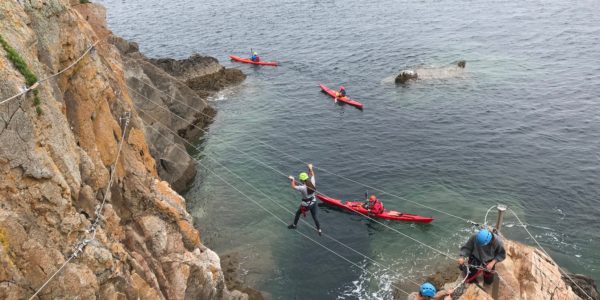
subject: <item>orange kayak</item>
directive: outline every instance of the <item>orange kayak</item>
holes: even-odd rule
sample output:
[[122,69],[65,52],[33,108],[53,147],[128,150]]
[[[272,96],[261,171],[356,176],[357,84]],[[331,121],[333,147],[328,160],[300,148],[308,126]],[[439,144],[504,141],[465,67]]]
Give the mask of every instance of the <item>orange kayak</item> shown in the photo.
[[272,66],[278,66],[278,63],[276,62],[259,61],[259,62],[252,61],[251,59],[243,58],[233,55],[229,55],[230,59],[234,61],[251,64],[257,65]]
[[360,109],[364,108],[363,107],[363,104],[357,101],[351,99],[346,96],[338,98],[337,97],[337,91],[330,89],[321,83],[320,86],[321,90],[326,93],[335,99],[337,98],[337,101],[339,101],[356,107]]

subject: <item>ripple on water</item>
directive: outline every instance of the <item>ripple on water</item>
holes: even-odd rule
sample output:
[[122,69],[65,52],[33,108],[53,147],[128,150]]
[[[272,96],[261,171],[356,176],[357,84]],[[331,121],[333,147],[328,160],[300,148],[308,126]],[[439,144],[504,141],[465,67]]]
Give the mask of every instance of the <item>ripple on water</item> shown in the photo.
[[[292,216],[205,157],[210,155],[293,211],[299,198],[288,188],[286,179],[236,151],[240,149],[286,174],[296,174],[305,167],[298,159],[400,196],[381,195],[386,207],[436,217],[432,225],[387,224],[438,249],[453,254],[471,230],[461,221],[418,205],[435,207],[468,219],[481,220],[489,205],[506,202],[523,217],[531,231],[556,259],[571,271],[588,273],[600,281],[599,230],[581,231],[597,223],[600,129],[599,55],[600,27],[597,1],[502,2],[440,1],[427,0],[400,4],[392,0],[379,1],[376,5],[367,1],[263,1],[243,0],[221,1],[136,1],[100,0],[108,5],[109,26],[118,34],[138,42],[148,56],[184,58],[195,52],[217,57],[225,65],[242,69],[249,76],[245,84],[217,95],[214,102],[218,112],[200,160],[288,222]],[[315,244],[290,231],[218,179],[203,170],[186,198],[206,244],[217,251],[234,250],[246,253],[244,263],[253,284],[282,300],[301,294],[316,299],[346,298],[385,299],[390,286],[372,278]],[[347,213],[322,207],[320,214],[324,229],[343,242],[393,267],[387,275],[425,275],[439,259],[431,251],[388,229],[379,227]],[[361,200],[367,188],[317,169],[318,186],[332,196]],[[319,82],[335,87],[345,85],[351,95],[365,104],[365,111],[335,104],[318,90]],[[258,68],[226,61],[229,54],[247,55],[251,48],[258,50],[265,59],[281,61],[280,68]],[[421,67],[425,70],[443,70],[421,80],[397,87],[392,80],[400,69]],[[325,238],[318,241],[362,265],[364,258]],[[531,244],[521,226],[505,226],[506,236]],[[442,71],[460,58],[468,61],[464,76]],[[259,141],[275,146],[286,155],[262,145]],[[303,226],[306,235],[315,236],[313,229]],[[517,224],[513,217],[506,216],[506,223]],[[367,264],[368,271],[379,272]]]

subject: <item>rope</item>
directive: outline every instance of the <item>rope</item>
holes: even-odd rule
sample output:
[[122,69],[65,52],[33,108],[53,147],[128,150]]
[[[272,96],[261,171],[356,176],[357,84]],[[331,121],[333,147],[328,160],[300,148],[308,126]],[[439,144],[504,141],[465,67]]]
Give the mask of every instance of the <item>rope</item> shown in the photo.
[[[422,245],[452,260],[456,260],[449,255],[410,236],[404,233],[381,222],[380,221],[360,212],[350,208],[353,211],[371,220],[372,221],[381,225]],[[160,108],[172,114],[185,122],[198,129],[205,133],[209,133],[207,131],[201,128],[192,122],[185,120],[184,118],[177,115],[161,105],[160,105],[137,92],[130,87],[133,92],[139,95],[158,106]],[[257,159],[253,156],[244,151],[238,149],[233,147],[234,150],[248,157],[262,165],[274,171],[287,178],[289,176],[282,172],[263,162]],[[150,117],[155,121],[166,127],[166,126],[155,118]],[[326,194],[319,192],[322,195],[327,196]],[[143,109],[138,107],[138,109],[143,110]]]
[[[245,180],[240,176],[221,163],[217,160],[207,155],[205,157],[209,158],[251,187],[262,194],[276,204],[294,216],[294,213],[281,205],[271,197]],[[382,267],[391,272],[391,270],[368,256],[354,249],[342,242],[324,233],[325,236],[354,252],[369,260],[377,265]],[[354,211],[370,219],[403,235],[408,237],[421,244],[447,257],[452,260],[454,260],[454,258],[428,245],[402,233],[368,216],[357,211]],[[140,108],[140,110],[159,124],[173,134],[177,134],[175,132],[149,114],[144,110]],[[465,283],[468,277],[469,272],[467,267],[467,276],[458,284],[453,288],[456,289]],[[516,294],[520,299],[520,295],[498,275],[499,279],[504,281],[506,286],[507,286],[511,289],[512,293]],[[200,151],[199,147],[194,145],[186,140],[182,140],[196,150]],[[405,279],[414,284],[420,286],[418,283],[408,278],[409,277],[399,276],[403,279]],[[163,134],[159,132],[156,128],[150,127],[151,128],[160,135],[166,138]],[[181,146],[175,145],[182,151],[189,155]],[[473,266],[481,270],[487,270],[479,266]],[[308,222],[302,219],[301,220],[302,222],[310,226]],[[213,171],[204,166],[203,166],[212,173],[216,175]],[[328,251],[334,251],[326,247],[325,247]],[[275,169],[277,171],[284,176],[286,175]],[[374,274],[362,268],[367,272],[373,275]],[[398,289],[406,293],[405,291],[395,286]],[[217,176],[223,180],[218,174]],[[495,271],[491,271],[492,273],[496,273]],[[282,222],[286,225],[288,223]],[[228,182],[227,184],[231,186]],[[319,243],[319,245],[324,246]],[[352,264],[356,266],[353,262]],[[340,255],[336,253],[336,255]]]
[[19,93],[4,100],[0,101],[0,105],[7,102],[17,98],[25,94],[30,91],[35,89],[42,83],[61,74],[76,65],[85,56],[91,51],[93,50],[95,46],[100,42],[98,41],[97,40],[94,44],[87,48],[87,50],[74,62],[62,70],[52,75],[46,77],[36,82],[29,87],[27,87],[24,89]]
[[[450,216],[469,223],[470,220],[461,217],[420,203],[406,198],[398,195],[393,194],[369,185],[365,184],[327,170],[321,167],[314,167],[324,172],[365,187],[381,192],[382,194],[386,194],[404,201],[410,202],[421,207],[425,208]],[[205,113],[189,105],[184,102],[179,100],[163,91],[155,87],[149,83],[143,80],[140,80],[141,82],[164,95],[168,97],[174,101],[178,102],[191,109],[198,113],[202,114],[208,117],[212,117]],[[262,141],[256,139],[257,142],[261,144],[285,155],[291,158],[304,164],[308,163],[300,159]],[[139,95],[156,104],[154,101],[150,100],[129,86],[130,90]]]
[[32,87],[21,89],[21,92],[17,94],[2,101],[0,101],[0,105],[6,102],[10,101],[19,97],[20,96],[25,94],[29,91],[37,87],[38,83],[36,83],[31,86]]
[[93,50],[95,47],[99,42],[99,40],[95,42],[90,46],[87,49],[79,58],[64,69],[55,74],[46,77],[39,81],[39,83],[44,82],[63,73],[74,66],[80,61],[84,58],[83,57]]
[[96,217],[91,227],[92,236],[91,240],[94,240],[96,235],[97,230],[97,226],[100,225],[103,208],[110,193],[110,189],[112,185],[115,173],[116,173],[116,168],[122,148],[124,138],[126,134],[127,128],[129,124],[131,115],[130,112],[126,112],[125,116],[120,119],[125,121],[124,129],[122,135],[117,154],[115,161],[112,167],[110,176],[109,183],[104,194],[103,200],[100,205],[95,211]]
[[[454,261],[455,258],[439,250],[393,228],[373,218],[358,211],[351,209],[355,212],[371,220],[372,221],[381,225],[422,245],[447,258]],[[160,108],[173,115],[194,127],[207,134],[209,132],[201,128],[192,122],[186,120],[182,117],[174,113],[164,106],[153,101],[141,94],[131,87],[128,86],[131,91],[154,104]],[[257,159],[246,152],[233,147],[234,150],[248,157],[262,165],[286,177],[288,175]],[[192,107],[164,93],[156,88],[152,87],[174,100],[183,104],[191,108]],[[161,122],[146,113],[146,115],[151,117],[155,121],[162,125],[163,127],[167,127]],[[506,284],[512,292],[520,297],[520,295],[510,286]],[[472,221],[456,216],[456,217],[466,221],[469,223],[473,223]],[[277,149],[278,151],[283,153],[288,156],[296,158],[282,151]],[[341,176],[325,170],[324,171],[333,175]],[[318,192],[326,197],[328,195]],[[368,186],[366,186],[377,190],[379,189]],[[141,107],[137,108],[145,112]],[[383,191],[381,191],[387,194],[394,195]],[[275,147],[268,146],[276,150]],[[323,167],[318,169],[323,170]],[[503,279],[499,276],[500,280]],[[351,181],[351,179],[346,179]]]
[[122,148],[123,143],[126,133],[130,118],[130,113],[128,112],[120,120],[125,120],[125,123],[118,150],[116,158],[114,163],[111,169],[111,173],[109,181],[104,196],[104,198],[100,206],[95,210],[96,216],[95,221],[93,222],[88,230],[85,231],[88,233],[92,233],[91,239],[84,239],[76,244],[74,248],[74,251],[68,259],[62,264],[60,268],[51,275],[46,281],[29,299],[30,300],[34,298],[53,280],[56,275],[60,273],[63,269],[70,261],[79,256],[79,254],[83,252],[84,248],[91,242],[95,240],[97,228],[101,221],[101,214],[102,210],[110,192],[111,186],[114,180],[114,175],[118,161]]
[[[288,225],[285,221],[253,199],[251,198],[243,192],[227,181],[222,177],[204,165],[199,164],[229,186],[241,194],[249,200],[250,200],[265,211],[271,215],[283,224]],[[375,277],[377,276],[372,272],[360,266],[338,253],[312,238],[298,230],[294,230],[296,232],[314,243],[319,245],[330,252],[349,263],[358,268],[370,274]],[[394,285],[391,285],[400,291],[408,295],[410,294],[408,292]]]
[[[237,178],[242,181],[247,185],[251,187],[256,191],[260,193],[272,202],[289,213],[294,217],[295,213],[284,206],[263,191],[257,188],[253,185],[234,172],[222,163],[217,160],[209,155],[205,155],[205,157],[210,159],[226,170]],[[326,233],[321,233],[326,237],[339,244],[370,261],[375,264],[383,268],[388,271],[392,271],[390,268],[385,266],[368,256],[356,250],[331,236]],[[196,146],[188,141],[184,139],[183,141],[190,146],[200,152],[200,147]],[[153,130],[158,134],[167,139],[167,137],[154,127],[149,127]],[[420,286],[419,284],[407,277],[401,276],[401,278],[413,283],[418,286]],[[177,144],[175,146],[185,153],[191,157],[187,151],[184,148]],[[300,221],[309,226],[312,225],[301,217]],[[176,132],[165,126],[161,124],[166,129],[173,134],[176,134]]]
[[[394,194],[370,185],[365,184],[344,176],[340,175],[328,170],[321,167],[315,167],[324,172],[337,177],[348,181],[362,186],[379,192],[385,195],[388,195],[398,199],[412,203],[421,207],[429,209],[463,221],[469,223],[470,220],[461,217],[448,212],[443,211],[420,203],[406,198],[399,195]],[[298,158],[263,142],[257,139],[257,142],[266,146],[289,157],[294,159],[305,164],[305,162]]]
[[486,226],[488,225],[487,220],[488,215],[491,210],[497,206],[498,205],[494,205],[490,207],[486,212],[483,225]]
[[[466,282],[469,277],[470,271],[469,266],[467,266],[466,269],[466,273],[463,279],[453,288],[451,289],[453,290],[452,294],[462,294],[462,291],[459,292],[458,289]],[[477,273],[475,277],[479,276],[478,275]]]
[[[551,258],[551,257],[548,253],[531,233],[524,224],[515,212],[511,209],[509,209],[528,234],[537,245],[547,256]],[[576,283],[568,273],[564,271],[561,267],[557,265],[559,271],[567,277],[581,292],[591,300],[592,298],[587,292]]]

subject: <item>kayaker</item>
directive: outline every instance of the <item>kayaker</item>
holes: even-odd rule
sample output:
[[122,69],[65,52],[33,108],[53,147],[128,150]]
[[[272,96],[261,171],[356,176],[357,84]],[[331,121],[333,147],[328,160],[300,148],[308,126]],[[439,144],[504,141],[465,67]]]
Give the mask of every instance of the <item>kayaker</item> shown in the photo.
[[301,213],[305,215],[306,211],[310,211],[312,217],[316,226],[319,236],[322,233],[317,216],[317,207],[315,193],[316,195],[315,176],[312,164],[308,164],[308,172],[301,172],[298,176],[299,182],[297,182],[292,175],[288,176],[292,188],[300,192],[302,196],[302,202],[295,215],[294,222],[287,227],[290,229],[296,229]]
[[346,91],[344,87],[345,86],[340,86],[340,90],[336,93],[337,97],[338,98],[342,98],[346,96]]
[[[496,264],[504,260],[506,256],[506,252],[501,239],[494,233],[487,229],[481,229],[476,234],[472,235],[464,245],[460,248],[460,257],[458,260],[459,266],[463,272],[463,276],[467,276],[467,268],[469,268],[469,278],[465,281],[468,283],[473,282],[477,278],[479,274],[483,273],[484,284],[491,284],[494,280],[493,271],[495,268]],[[465,258],[468,258],[468,266],[465,266]],[[482,267],[484,270],[480,271]]]
[[368,202],[363,205],[364,208],[369,210],[370,213],[373,214],[377,215],[383,213],[384,209],[384,207],[382,203],[375,195],[371,195],[368,200]]
[[451,294],[455,291],[452,289],[450,289],[437,292],[436,288],[429,282],[424,282],[420,287],[418,292],[411,293],[406,300],[430,300],[428,299],[437,300],[452,300]]
[[260,61],[260,57],[259,57],[257,52],[253,52],[251,58],[252,61],[254,62],[258,62]]

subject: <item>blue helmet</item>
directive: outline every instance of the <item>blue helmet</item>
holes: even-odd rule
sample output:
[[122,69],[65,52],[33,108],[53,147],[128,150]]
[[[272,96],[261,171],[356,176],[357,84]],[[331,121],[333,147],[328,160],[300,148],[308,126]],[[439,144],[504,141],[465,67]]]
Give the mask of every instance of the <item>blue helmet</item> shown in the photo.
[[434,297],[437,291],[436,292],[436,288],[430,283],[428,282],[421,284],[419,291],[420,295],[426,297]]
[[476,237],[476,241],[479,246],[484,246],[490,243],[493,237],[492,233],[488,230],[486,229],[482,229],[477,233]]

